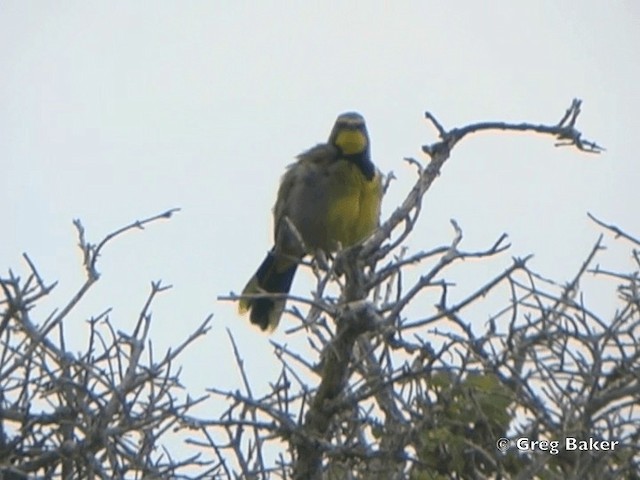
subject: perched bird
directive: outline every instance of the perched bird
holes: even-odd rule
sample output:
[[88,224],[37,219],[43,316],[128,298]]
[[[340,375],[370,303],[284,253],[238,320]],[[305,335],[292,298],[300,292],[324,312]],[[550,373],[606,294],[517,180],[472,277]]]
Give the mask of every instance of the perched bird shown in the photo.
[[[327,142],[316,146],[298,156],[297,161],[288,167],[281,181],[274,210],[274,246],[243,290],[242,294],[276,293],[281,294],[288,293],[300,259],[307,254],[313,254],[319,250],[329,253],[340,247],[349,247],[368,237],[379,224],[380,208],[383,191],[380,173],[371,161],[369,140],[364,119],[359,113],[350,112],[339,115]],[[264,330],[273,330],[277,327],[285,305],[285,299],[265,298],[242,298],[239,304],[240,314],[250,310],[250,321]]]

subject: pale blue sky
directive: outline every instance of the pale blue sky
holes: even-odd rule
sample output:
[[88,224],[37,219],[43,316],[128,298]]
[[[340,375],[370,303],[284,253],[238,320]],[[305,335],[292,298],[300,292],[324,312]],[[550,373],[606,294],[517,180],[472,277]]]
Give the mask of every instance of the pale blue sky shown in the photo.
[[[503,232],[510,233],[511,253],[489,266],[474,264],[475,281],[509,264],[509,255],[537,254],[531,266],[559,281],[571,278],[600,232],[586,217],[587,210],[640,236],[637,148],[640,71],[640,8],[635,1],[545,1],[375,2],[83,2],[3,1],[0,5],[0,195],[4,226],[0,250],[0,269],[25,273],[20,253],[28,252],[46,280],[61,282],[39,314],[65,301],[84,279],[71,219],[81,217],[93,242],[126,223],[177,206],[183,210],[176,218],[127,235],[106,248],[98,267],[104,277],[68,321],[67,332],[74,332],[80,349],[85,339],[84,319],[113,305],[113,322],[124,331],[132,326],[152,280],[161,279],[175,286],[155,303],[152,336],[160,349],[189,334],[206,315],[214,312],[213,331],[184,357],[184,383],[196,394],[208,385],[235,386],[238,375],[230,367],[226,326],[235,333],[249,369],[265,386],[278,367],[267,337],[236,316],[234,306],[216,301],[216,296],[241,289],[271,244],[271,209],[280,175],[296,154],[327,137],[337,113],[357,109],[368,121],[376,165],[398,176],[383,204],[386,213],[396,206],[415,178],[402,157],[420,155],[420,145],[434,141],[434,133],[422,117],[430,109],[448,128],[484,119],[556,123],[574,96],[585,100],[579,128],[609,150],[599,157],[553,147],[552,139],[526,135],[487,135],[470,138],[458,146],[426,200],[421,219],[408,244],[415,252],[450,240],[449,218],[456,218],[463,228],[468,249],[486,248]],[[611,250],[605,254],[613,267],[628,264],[628,252],[608,240]],[[310,282],[298,277],[293,292],[307,294]],[[292,343],[280,329],[273,338]]]

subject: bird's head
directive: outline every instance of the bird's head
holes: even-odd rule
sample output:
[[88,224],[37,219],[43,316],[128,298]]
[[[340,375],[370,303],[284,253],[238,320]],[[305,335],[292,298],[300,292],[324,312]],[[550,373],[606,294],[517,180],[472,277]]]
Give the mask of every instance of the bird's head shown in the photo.
[[361,115],[355,112],[347,112],[338,116],[335,123],[329,138],[329,143],[333,145],[339,149],[344,156],[353,156],[365,154],[369,148],[369,140],[364,119]]

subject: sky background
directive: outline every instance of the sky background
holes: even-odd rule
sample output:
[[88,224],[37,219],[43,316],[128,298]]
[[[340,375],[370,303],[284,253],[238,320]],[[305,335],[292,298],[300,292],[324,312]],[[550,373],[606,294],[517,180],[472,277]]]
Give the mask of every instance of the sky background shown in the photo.
[[[540,1],[260,2],[228,1],[172,2],[2,1],[0,7],[0,198],[4,229],[0,245],[0,274],[28,272],[20,254],[27,251],[47,282],[59,281],[58,287],[33,315],[40,319],[68,300],[85,279],[72,220],[81,218],[91,242],[130,222],[176,207],[183,209],[173,218],[127,234],[106,247],[97,267],[103,276],[65,323],[73,346],[81,351],[87,338],[86,319],[113,306],[112,322],[123,331],[132,329],[154,279],[174,286],[154,303],[151,335],[158,353],[190,334],[209,313],[214,314],[211,332],[183,355],[183,382],[195,397],[208,386],[235,388],[239,385],[225,328],[233,332],[258,391],[274,380],[279,367],[267,337],[236,315],[235,306],[216,297],[240,291],[271,245],[271,212],[280,175],[296,154],[326,139],[337,114],[356,109],[367,118],[374,161],[383,172],[394,171],[396,178],[383,202],[383,218],[401,202],[416,177],[402,157],[424,159],[419,146],[437,140],[422,114],[429,109],[448,129],[484,119],[556,124],[575,96],[584,100],[578,126],[586,137],[608,148],[602,156],[555,148],[553,139],[529,134],[492,133],[471,137],[458,145],[426,198],[421,218],[407,244],[413,252],[451,242],[450,218],[456,218],[465,233],[464,247],[475,250],[489,247],[502,232],[509,233],[512,250],[492,264],[474,263],[466,270],[476,284],[509,264],[511,256],[536,255],[530,266],[560,283],[572,278],[600,233],[587,211],[640,237],[637,144],[640,104],[640,3],[633,1]],[[601,262],[613,269],[630,268],[629,252],[608,236]],[[303,273],[294,283],[293,293],[307,294],[312,285]],[[273,340],[295,342],[283,332],[295,323],[285,317]],[[611,305],[612,291],[595,291],[591,300]],[[413,306],[430,309],[430,302]]]

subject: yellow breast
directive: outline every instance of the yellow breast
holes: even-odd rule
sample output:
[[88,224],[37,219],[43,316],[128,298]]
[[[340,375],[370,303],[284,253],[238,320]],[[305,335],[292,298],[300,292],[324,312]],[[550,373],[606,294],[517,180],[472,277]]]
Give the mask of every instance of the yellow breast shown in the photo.
[[359,168],[351,162],[340,159],[335,165],[335,169],[332,174],[329,192],[329,206],[327,218],[327,236],[335,242],[339,242],[344,247],[348,247],[364,239],[374,231],[378,224],[379,220],[382,191],[380,176],[376,175],[370,182],[366,179]]

